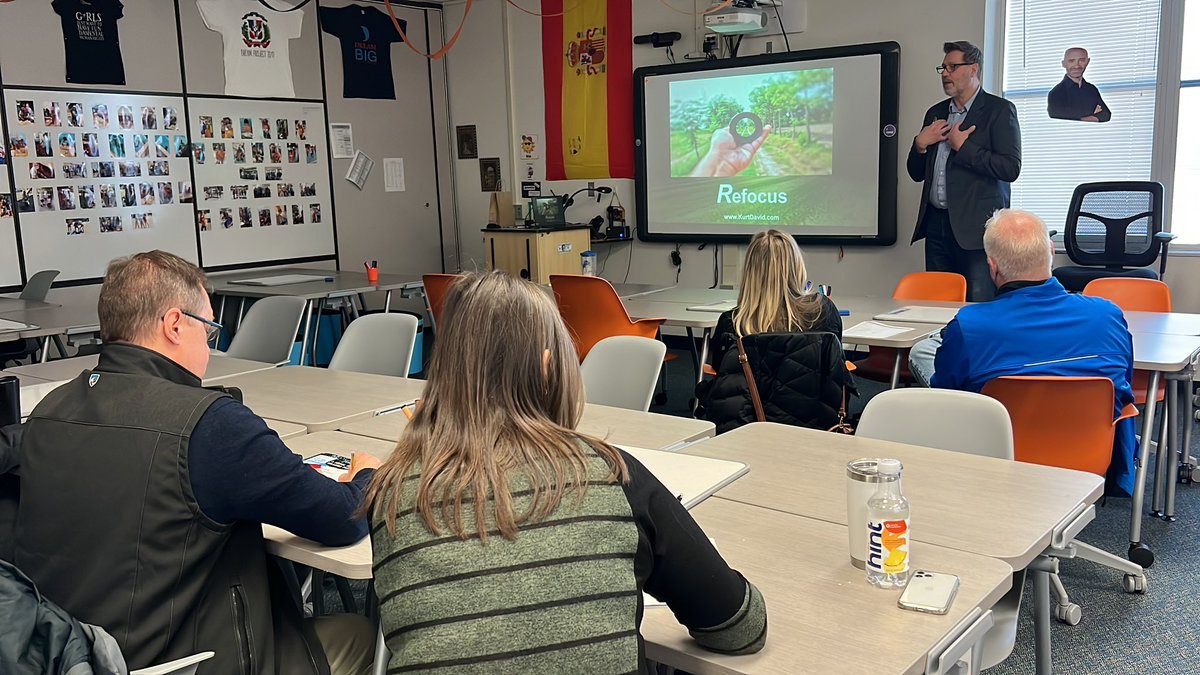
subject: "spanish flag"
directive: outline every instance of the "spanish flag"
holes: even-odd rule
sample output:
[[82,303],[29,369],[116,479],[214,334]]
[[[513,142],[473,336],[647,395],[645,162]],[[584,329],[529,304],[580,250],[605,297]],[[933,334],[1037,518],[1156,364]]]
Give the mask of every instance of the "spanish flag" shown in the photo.
[[546,167],[548,180],[611,178],[632,178],[634,172],[632,72],[632,0],[542,0],[542,32],[546,127]]

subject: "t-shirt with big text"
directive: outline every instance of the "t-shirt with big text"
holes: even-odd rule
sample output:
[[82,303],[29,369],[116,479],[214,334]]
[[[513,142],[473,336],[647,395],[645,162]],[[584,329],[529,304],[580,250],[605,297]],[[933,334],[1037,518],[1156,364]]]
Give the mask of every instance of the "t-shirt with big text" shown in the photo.
[[[403,41],[388,15],[375,8],[358,5],[350,5],[339,8],[320,7],[319,13],[323,30],[339,39],[342,53],[344,98],[395,99],[390,45]],[[407,31],[407,22],[398,19],[401,28]]]
[[51,7],[61,18],[64,42],[66,67],[66,81],[73,84],[126,84],[117,26],[117,21],[123,17],[123,6],[120,0],[53,0]]
[[272,11],[256,0],[197,0],[197,7],[207,27],[221,34],[224,48],[225,94],[241,96],[295,98],[291,69],[288,41],[301,36],[304,10],[285,12]]

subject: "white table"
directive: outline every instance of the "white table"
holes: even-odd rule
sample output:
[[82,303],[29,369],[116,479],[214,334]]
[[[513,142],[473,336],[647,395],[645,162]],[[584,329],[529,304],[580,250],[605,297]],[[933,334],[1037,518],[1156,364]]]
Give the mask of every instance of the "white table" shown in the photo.
[[268,427],[277,433],[281,440],[287,441],[287,440],[306,435],[308,432],[307,428],[302,425],[265,418],[263,418]]
[[[650,470],[687,508],[696,505],[718,490],[743,476],[749,470],[744,464],[725,460],[714,460],[682,454],[626,447],[626,451]],[[371,564],[372,556],[369,536],[350,546],[327,547],[297,536],[276,527],[264,525],[264,535],[267,539],[269,553],[351,579],[369,579],[372,575]],[[288,439],[286,443],[292,451],[305,458],[325,452],[349,456],[354,452],[365,452],[385,461],[394,449],[396,443],[340,432],[323,431]]]
[[1000,560],[920,542],[911,543],[911,551],[923,567],[960,576],[960,589],[947,615],[941,616],[905,611],[897,607],[898,592],[876,589],[867,583],[863,572],[846,563],[846,526],[717,498],[703,503],[691,512],[727,562],[761,590],[768,608],[768,635],[762,652],[734,657],[701,650],[666,607],[647,607],[641,627],[647,658],[699,675],[826,673],[853,674],[915,674],[928,672],[929,657],[940,658],[946,643],[959,636],[978,641],[991,618],[980,619],[1012,586],[1012,568]]
[[[87,355],[9,368],[6,372],[38,378],[45,381],[55,381],[72,379],[84,371],[96,368],[100,355]],[[214,383],[230,376],[274,368],[275,364],[266,363],[214,354],[210,359],[204,379],[205,384]]]
[[[1184,381],[1190,383],[1193,365],[1200,350],[1200,336],[1134,332],[1133,339],[1135,368],[1151,372],[1147,388],[1148,394],[1141,421],[1140,448],[1135,460],[1136,474],[1131,512],[1129,557],[1144,567],[1149,567],[1155,559],[1152,550],[1141,541],[1141,520],[1144,504],[1146,475],[1148,464],[1145,451],[1153,434],[1157,390],[1163,376],[1180,375]],[[1186,396],[1186,407],[1179,404],[1179,386],[1167,387],[1166,428],[1159,438],[1157,466],[1159,470],[1155,477],[1154,512],[1169,520],[1174,520],[1174,498],[1176,479],[1171,474],[1179,464],[1180,454],[1176,441],[1176,430],[1182,409],[1188,410],[1184,423],[1184,439],[1189,442],[1192,419],[1190,390]]]
[[1169,312],[1171,313],[1153,312],[1125,311],[1124,315],[1131,332],[1152,333],[1161,333],[1179,335],[1200,335],[1200,314]]
[[[244,270],[208,275],[214,294],[221,296],[217,321],[224,324],[225,298],[240,297],[237,325],[241,322],[246,297],[257,298],[276,296],[298,297],[305,300],[305,321],[301,345],[300,364],[304,363],[310,350],[309,338],[313,309],[319,314],[327,300],[347,297],[354,298],[369,292],[385,292],[384,312],[389,311],[393,291],[399,290],[403,298],[423,291],[423,281],[420,275],[380,273],[376,282],[370,282],[365,271],[348,270],[344,271],[291,267],[266,270]],[[284,275],[301,275],[314,277],[314,281],[274,286],[258,286],[230,282]],[[315,353],[320,321],[312,334],[311,352]]]
[[226,377],[219,382],[222,386],[241,388],[245,404],[259,416],[304,425],[311,432],[336,429],[345,424],[391,410],[419,398],[424,387],[424,381],[411,379],[299,366],[287,366]]
[[[600,438],[614,444],[627,444],[659,450],[676,450],[692,443],[715,435],[715,426],[712,422],[586,403],[578,429],[583,433]],[[350,422],[339,427],[339,431],[395,442],[407,426],[408,419],[401,411]]]
[[[1102,495],[1104,478],[1088,473],[825,432],[770,423],[754,423],[689,447],[683,453],[747,462],[752,469],[748,476],[722,491],[718,497],[845,525],[846,521],[846,463],[861,457],[888,457],[900,459],[904,466],[904,491],[913,506],[914,539],[1004,561],[1016,569],[1026,569],[1079,514]],[[1049,673],[1050,615],[1048,577],[1044,571],[1033,570],[1037,582],[1036,613],[1039,671]],[[847,557],[844,541],[839,549],[844,562]],[[914,558],[917,568],[927,566],[920,558]]]

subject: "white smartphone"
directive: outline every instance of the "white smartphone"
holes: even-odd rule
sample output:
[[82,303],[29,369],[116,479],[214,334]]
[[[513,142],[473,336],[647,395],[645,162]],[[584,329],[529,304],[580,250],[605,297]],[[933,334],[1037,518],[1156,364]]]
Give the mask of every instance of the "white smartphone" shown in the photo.
[[899,608],[915,611],[943,615],[947,613],[952,604],[959,586],[959,577],[954,575],[920,570],[915,570],[898,601]]

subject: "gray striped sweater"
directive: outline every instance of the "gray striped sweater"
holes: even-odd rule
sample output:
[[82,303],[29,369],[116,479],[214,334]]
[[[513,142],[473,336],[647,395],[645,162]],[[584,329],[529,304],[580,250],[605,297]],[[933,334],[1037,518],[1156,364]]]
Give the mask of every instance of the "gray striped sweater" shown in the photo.
[[[388,499],[398,510],[396,537],[389,535],[381,520],[372,527],[376,589],[384,634],[391,657],[387,673],[644,673],[643,647],[638,628],[642,617],[642,590],[665,602],[701,646],[720,652],[747,653],[760,650],[766,639],[766,610],[761,594],[723,560],[681,504],[636,460],[624,453],[631,477],[627,485],[608,484],[608,465],[596,454],[589,463],[589,487],[581,503],[568,496],[547,519],[522,525],[516,541],[505,540],[493,529],[486,546],[476,537],[465,539],[430,533],[413,510],[416,480],[407,480],[398,500]],[[519,475],[511,481],[517,513],[529,507],[528,483]],[[468,531],[475,531],[472,513],[463,513]]]

